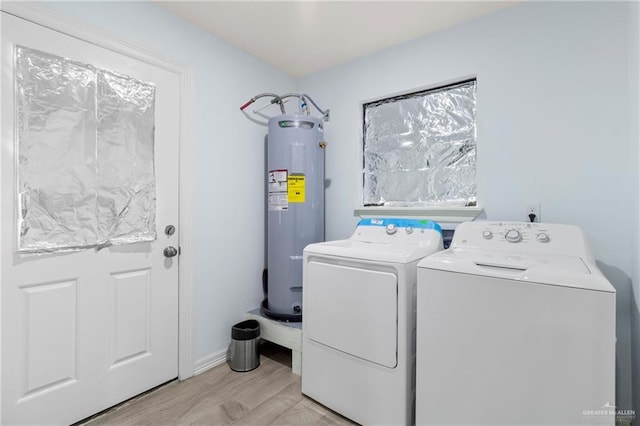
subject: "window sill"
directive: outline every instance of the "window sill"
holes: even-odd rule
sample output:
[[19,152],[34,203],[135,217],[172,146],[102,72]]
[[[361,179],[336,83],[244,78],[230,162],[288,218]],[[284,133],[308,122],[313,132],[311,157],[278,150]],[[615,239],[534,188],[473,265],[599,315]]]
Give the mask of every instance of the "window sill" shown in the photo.
[[477,206],[475,207],[362,207],[354,210],[354,216],[358,216],[364,218],[391,216],[401,218],[421,218],[433,220],[437,222],[451,223],[456,224],[473,220],[483,211],[482,207]]

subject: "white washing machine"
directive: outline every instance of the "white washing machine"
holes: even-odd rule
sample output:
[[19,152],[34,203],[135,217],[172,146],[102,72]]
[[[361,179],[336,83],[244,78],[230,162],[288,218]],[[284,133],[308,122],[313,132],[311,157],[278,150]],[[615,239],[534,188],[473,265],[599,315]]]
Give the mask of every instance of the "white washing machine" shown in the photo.
[[393,219],[362,219],[350,239],[308,245],[304,250],[303,267],[303,334],[302,357],[302,392],[331,409],[361,424],[403,425],[413,423],[415,392],[415,289],[417,278],[417,264],[419,260],[443,248],[441,227],[434,222],[423,220]]
[[584,231],[574,226],[532,223],[468,222],[457,227],[450,249],[424,259],[418,265],[416,425],[557,425],[614,424],[615,404],[615,290],[598,269]]

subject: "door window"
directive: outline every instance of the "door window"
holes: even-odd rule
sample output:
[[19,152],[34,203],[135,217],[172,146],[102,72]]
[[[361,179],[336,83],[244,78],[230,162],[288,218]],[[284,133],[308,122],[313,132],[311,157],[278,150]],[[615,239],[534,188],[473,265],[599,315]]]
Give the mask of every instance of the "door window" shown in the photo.
[[15,59],[16,116],[18,251],[26,253],[60,251],[155,240],[154,118],[155,86],[118,73],[25,47],[16,46]]

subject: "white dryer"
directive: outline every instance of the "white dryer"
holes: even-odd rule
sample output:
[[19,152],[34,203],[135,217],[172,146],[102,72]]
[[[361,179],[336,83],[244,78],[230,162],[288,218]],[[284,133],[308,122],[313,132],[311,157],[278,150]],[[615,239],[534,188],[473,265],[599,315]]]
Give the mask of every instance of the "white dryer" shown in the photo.
[[615,290],[598,269],[584,232],[576,226],[532,223],[468,222],[457,227],[450,249],[424,259],[418,265],[416,425],[557,425],[614,424],[615,404]]
[[302,392],[331,409],[361,424],[401,425],[413,423],[415,392],[415,289],[417,278],[417,264],[419,260],[443,248],[441,228],[437,223],[425,220],[393,219],[362,219],[350,239],[308,245],[304,250],[303,267],[303,334],[302,357]]

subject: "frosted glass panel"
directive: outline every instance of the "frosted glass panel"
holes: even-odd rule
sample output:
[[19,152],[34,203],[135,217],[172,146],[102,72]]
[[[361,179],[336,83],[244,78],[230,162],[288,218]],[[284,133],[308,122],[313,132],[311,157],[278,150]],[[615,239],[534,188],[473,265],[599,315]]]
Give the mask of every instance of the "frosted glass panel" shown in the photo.
[[155,89],[153,85],[95,67],[18,45],[15,50],[17,190],[18,228],[18,252],[41,252],[62,251],[151,240],[155,239],[155,187],[153,154]]

